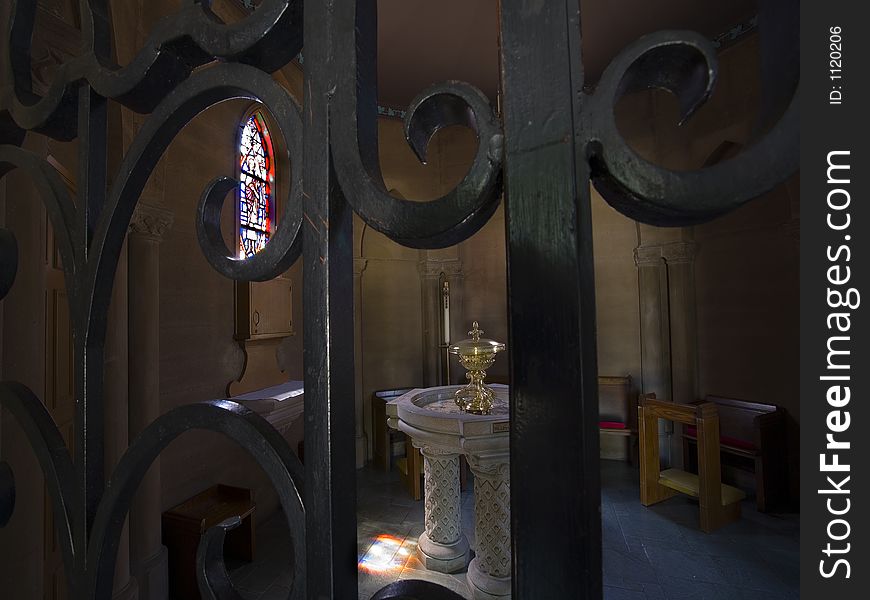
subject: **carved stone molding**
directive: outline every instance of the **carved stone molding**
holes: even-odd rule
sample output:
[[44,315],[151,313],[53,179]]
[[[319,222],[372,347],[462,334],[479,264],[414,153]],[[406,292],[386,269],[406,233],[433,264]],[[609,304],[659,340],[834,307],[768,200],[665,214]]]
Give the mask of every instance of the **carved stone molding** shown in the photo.
[[438,278],[442,272],[448,277],[453,277],[462,276],[462,265],[461,261],[456,259],[448,260],[441,260],[425,259],[418,262],[418,271],[423,279],[433,279]]
[[139,235],[157,241],[161,241],[173,224],[174,218],[172,211],[141,203],[136,206],[130,222],[129,230],[131,235]]

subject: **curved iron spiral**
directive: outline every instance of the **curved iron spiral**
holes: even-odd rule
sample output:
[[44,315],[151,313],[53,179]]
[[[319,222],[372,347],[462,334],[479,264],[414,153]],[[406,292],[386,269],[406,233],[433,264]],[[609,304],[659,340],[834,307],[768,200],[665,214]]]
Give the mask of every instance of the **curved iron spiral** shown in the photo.
[[707,39],[694,32],[668,31],[645,36],[621,52],[608,67],[590,100],[590,110],[585,113],[584,128],[588,135],[593,184],[609,204],[630,218],[654,225],[683,226],[710,220],[766,192],[794,172],[798,168],[799,128],[799,98],[796,92],[785,113],[770,131],[734,158],[700,170],[679,172],[660,167],[640,157],[628,144],[617,129],[614,111],[615,104],[625,94],[642,89],[661,88],[675,95],[679,103],[682,124],[710,97],[717,77],[718,65],[714,48]]
[[[63,261],[67,288],[74,305],[82,306],[91,314],[105,314],[109,304],[115,268],[135,206],[151,172],[177,133],[200,112],[222,101],[234,98],[258,100],[271,112],[286,143],[284,160],[289,164],[300,164],[302,127],[299,106],[290,94],[265,73],[253,67],[229,63],[204,69],[181,84],[160,103],[137,133],[122,163],[106,204],[99,217],[87,262],[82,247],[74,242],[76,211],[63,180],[52,166],[31,152],[12,146],[0,146],[0,178],[14,166],[26,170],[34,181],[50,217]],[[294,169],[280,224],[263,252],[243,260],[235,258],[225,245],[220,230],[220,211],[224,196],[237,182],[222,177],[209,185],[198,208],[197,227],[198,240],[209,263],[224,276],[240,280],[267,280],[287,270],[301,252],[301,169]],[[11,232],[0,228],[0,299],[9,291],[17,269],[17,245]],[[101,339],[105,332],[106,319],[92,319],[89,334],[92,339]],[[85,297],[91,299],[87,306],[78,302]]]
[[[211,430],[225,434],[250,453],[270,478],[277,492],[292,535],[292,553],[290,559],[294,577],[288,600],[304,597],[305,548],[304,537],[304,508],[302,502],[302,466],[284,438],[259,415],[231,401],[216,401],[182,406],[161,416],[145,429],[122,457],[101,501],[89,543],[86,574],[78,573],[75,568],[76,558],[83,550],[74,546],[70,501],[73,497],[74,468],[62,436],[42,403],[27,387],[14,382],[3,382],[0,386],[0,406],[8,408],[24,430],[41,466],[52,503],[69,589],[74,590],[80,585],[87,586],[85,598],[111,599],[112,583],[120,534],[136,489],[153,461],[170,442],[191,429]],[[236,597],[231,584],[217,576],[224,567],[222,561],[216,563],[211,556],[217,553],[216,544],[223,541],[223,536],[212,532],[201,541],[204,553],[210,557],[204,582],[215,600],[230,600]],[[13,508],[8,501],[0,507],[0,515],[5,515],[4,525]],[[14,487],[2,490],[14,499]]]
[[[236,24],[224,25],[211,13],[208,2],[190,2],[175,15],[162,19],[132,62],[123,68],[105,62],[108,24],[103,0],[82,0],[84,53],[60,66],[46,96],[39,99],[31,90],[29,56],[36,2],[15,2],[9,33],[9,52],[3,53],[13,80],[0,89],[0,150],[0,177],[15,167],[29,172],[50,216],[62,258],[72,313],[80,343],[99,348],[105,335],[106,314],[119,254],[137,200],[154,166],[178,132],[198,113],[229,98],[256,99],[270,110],[285,139],[286,161],[300,161],[301,127],[299,108],[291,96],[265,73],[287,63],[301,48],[301,2],[266,0],[253,15]],[[23,426],[43,468],[54,508],[69,589],[77,597],[110,598],[119,535],[135,489],[150,464],[167,443],[188,429],[197,428],[223,432],[249,451],[274,481],[293,535],[292,552],[295,577],[290,599],[304,596],[304,512],[301,499],[301,466],[283,438],[262,418],[233,403],[219,402],[181,407],[157,419],[128,449],[101,499],[86,548],[76,546],[75,530],[85,526],[74,519],[69,503],[76,502],[75,468],[58,431],[39,399],[18,383],[0,385],[0,403],[11,409]],[[83,207],[76,208],[57,170],[36,155],[18,147],[27,129],[65,140],[76,138],[78,98],[82,86],[140,112],[152,112],[128,149],[104,206],[100,206],[92,239],[84,242],[79,230]],[[267,279],[285,270],[299,253],[298,233],[301,221],[299,169],[295,169],[281,222],[266,251],[247,261],[239,261],[214,243],[219,223],[208,215],[219,203],[216,184],[210,185],[199,208],[198,235],[208,261],[221,273],[234,279]],[[10,230],[0,229],[0,299],[10,290],[17,268],[17,244]],[[0,520],[6,523],[14,507],[14,482],[7,464],[0,466]],[[233,598],[232,586],[223,585],[219,577],[206,577],[204,586],[214,598]],[[211,556],[219,539],[213,533],[206,537],[204,551]],[[216,59],[230,62],[192,71]]]
[[224,561],[223,545],[226,536],[226,532],[237,527],[241,524],[241,519],[236,515],[208,529],[203,536],[199,544],[196,557],[196,571],[199,590],[202,600],[242,600],[229,578]]
[[[21,169],[28,174],[45,206],[47,213],[57,237],[58,248],[64,265],[70,265],[72,271],[67,271],[66,287],[73,292],[76,288],[74,280],[75,271],[74,266],[78,264],[80,256],[76,246],[72,243],[75,213],[73,203],[66,186],[57,170],[46,161],[32,152],[11,145],[0,145],[0,179],[15,168]],[[18,256],[17,243],[12,232],[0,227],[0,299],[5,297],[12,285],[17,269]]]
[[[102,600],[111,598],[113,577],[120,534],[135,491],[153,461],[168,444],[187,431],[198,429],[223,433],[249,452],[269,477],[277,492],[292,535],[292,555],[290,559],[294,576],[288,600],[304,598],[305,549],[304,538],[304,508],[302,502],[303,473],[301,464],[282,436],[262,417],[234,402],[219,400],[181,406],[160,416],[135,439],[120,460],[103,496],[92,530],[88,551],[87,597]],[[217,600],[230,600],[233,595],[224,595],[216,588],[211,591]],[[215,541],[213,533],[203,541],[207,554]]]
[[[285,161],[301,161],[301,140],[302,130],[299,106],[289,93],[264,72],[249,66],[230,63],[210,67],[197,73],[181,84],[158,105],[135,137],[119,169],[120,177],[115,181],[95,231],[92,254],[100,260],[88,269],[89,280],[95,285],[110,278],[130,220],[141,192],[152,170],[177,133],[200,112],[222,101],[235,98],[258,100],[270,111],[285,141]],[[287,269],[300,253],[301,195],[300,169],[293,169],[291,183],[278,228],[263,251],[252,257],[242,260],[235,258],[226,247],[220,232],[220,207],[228,188],[237,184],[233,180],[221,178],[209,185],[198,208],[197,231],[199,242],[207,260],[218,272],[231,279],[262,280],[274,277]],[[111,287],[101,290],[100,304],[107,305]]]
[[44,97],[33,95],[30,79],[30,46],[37,4],[29,0],[14,0],[10,27],[10,51],[6,57],[8,72],[13,74],[14,81],[0,92],[0,104],[5,106],[19,128],[36,131],[57,139],[68,140],[76,136],[77,87],[86,81],[97,94],[112,99],[137,112],[151,112],[165,95],[190,76],[194,69],[216,59],[242,63],[270,72],[286,64],[299,53],[302,45],[302,0],[264,0],[258,9],[238,23],[224,24],[211,12],[209,0],[186,3],[176,14],[165,17],[156,24],[144,45],[129,64],[122,67],[108,62],[107,32],[108,28],[105,0],[81,0],[84,52],[59,67],[53,81]]
[[[0,387],[0,406],[9,410],[23,429],[40,465],[52,504],[55,526],[63,560],[66,579],[71,591],[74,583],[76,549],[74,545],[71,503],[74,497],[74,467],[65,443],[57,427],[43,404],[29,388],[17,382],[1,382]],[[5,519],[0,518],[0,527],[6,525],[14,506],[0,506],[0,515],[4,515]],[[10,500],[14,500],[14,488],[3,490]],[[7,480],[6,486],[14,483]],[[7,464],[3,462],[6,468],[11,472]]]
[[[392,197],[385,189],[378,159],[376,100],[376,80],[373,67],[376,46],[368,39],[363,39],[365,27],[350,28],[357,35],[356,43],[346,42],[336,46],[337,61],[346,66],[337,72],[332,101],[331,149],[335,158],[337,178],[355,212],[370,226],[403,245],[418,248],[437,248],[459,243],[481,228],[496,209],[500,197],[503,138],[500,123],[484,94],[470,84],[454,81],[433,86],[419,95],[411,104],[405,118],[405,138],[420,160],[424,163],[429,140],[440,128],[461,124],[477,133],[478,147],[471,169],[455,188],[440,198],[425,203]],[[344,2],[334,6],[335,19],[346,23],[367,17],[354,2]]]
[[461,600],[462,596],[442,586],[429,581],[419,580],[401,580],[392,583],[380,589],[370,600]]

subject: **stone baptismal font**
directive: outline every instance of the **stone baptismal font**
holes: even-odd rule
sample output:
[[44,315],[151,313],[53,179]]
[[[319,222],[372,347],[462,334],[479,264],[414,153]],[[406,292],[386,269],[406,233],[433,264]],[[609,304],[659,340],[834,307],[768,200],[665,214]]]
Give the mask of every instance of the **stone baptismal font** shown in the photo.
[[[417,552],[421,561],[428,569],[449,573],[460,571],[468,565],[468,585],[474,599],[508,599],[511,594],[510,486],[509,465],[509,389],[504,385],[485,386],[485,369],[492,366],[496,354],[505,348],[504,344],[480,338],[481,332],[476,321],[468,339],[451,346],[450,353],[457,354],[468,371],[469,384],[465,386],[445,386],[412,390],[387,404],[388,425],[406,433],[424,457],[425,503],[425,530],[418,540]],[[469,545],[461,526],[459,455],[464,455],[474,475],[476,553],[469,565]]]

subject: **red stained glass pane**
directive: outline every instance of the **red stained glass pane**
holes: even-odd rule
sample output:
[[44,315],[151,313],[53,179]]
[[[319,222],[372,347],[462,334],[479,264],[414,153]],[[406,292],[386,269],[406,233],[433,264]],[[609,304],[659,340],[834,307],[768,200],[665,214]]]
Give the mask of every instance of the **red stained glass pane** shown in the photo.
[[240,182],[239,207],[239,258],[247,258],[260,251],[264,248],[272,232],[272,215],[273,207],[272,188],[274,184],[274,162],[270,137],[262,115],[258,112],[250,116],[242,125],[239,150]]

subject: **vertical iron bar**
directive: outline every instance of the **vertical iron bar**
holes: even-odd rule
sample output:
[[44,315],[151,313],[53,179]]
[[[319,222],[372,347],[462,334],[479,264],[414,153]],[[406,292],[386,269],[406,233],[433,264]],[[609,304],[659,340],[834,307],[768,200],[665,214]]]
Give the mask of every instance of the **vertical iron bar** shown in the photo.
[[[83,289],[80,283],[87,280],[83,272],[76,280],[77,290],[68,290],[73,318],[76,378],[76,437],[73,442],[76,455],[76,476],[80,491],[79,516],[74,520],[78,573],[83,573],[88,537],[104,488],[104,423],[103,396],[105,311],[94,305],[95,289]],[[78,149],[79,165],[77,187],[77,208],[81,218],[78,244],[82,247],[81,257],[83,265],[89,258],[91,240],[107,196],[107,100],[99,95],[88,85],[81,85],[78,94]],[[83,38],[98,58],[108,58],[110,47],[106,0],[96,0],[87,3],[81,2],[80,13],[83,17]],[[96,286],[113,285],[109,282],[96,282]]]
[[556,598],[601,599],[602,588],[596,344],[589,176],[578,125],[582,99],[579,3],[575,0],[553,1],[501,0],[503,110],[506,136],[505,175],[511,365],[511,516],[513,559],[513,597],[517,599]]
[[[103,354],[106,313],[94,305],[94,289],[83,289],[86,278],[83,273],[76,280],[77,289],[68,291],[74,317],[75,360],[76,436],[73,441],[76,457],[76,476],[79,492],[78,515],[74,522],[75,531],[77,572],[83,574],[88,537],[104,488],[104,461]],[[98,95],[88,86],[82,86],[79,91],[79,168],[77,186],[78,209],[81,219],[78,243],[83,246],[82,258],[88,257],[90,244],[99,214],[105,203],[107,191],[107,101]]]
[[305,409],[305,488],[307,564],[307,598],[321,600],[357,597],[356,475],[355,469],[353,367],[352,212],[340,189],[334,172],[329,143],[329,103],[335,79],[334,38],[353,41],[353,31],[330,30],[332,8],[329,3],[313,3],[305,9],[305,67],[303,187],[303,282]]

